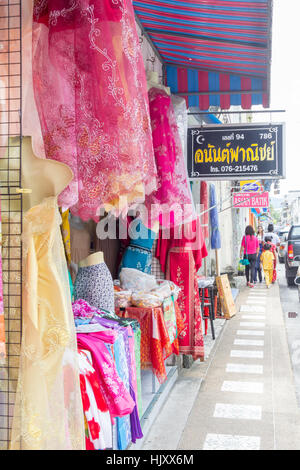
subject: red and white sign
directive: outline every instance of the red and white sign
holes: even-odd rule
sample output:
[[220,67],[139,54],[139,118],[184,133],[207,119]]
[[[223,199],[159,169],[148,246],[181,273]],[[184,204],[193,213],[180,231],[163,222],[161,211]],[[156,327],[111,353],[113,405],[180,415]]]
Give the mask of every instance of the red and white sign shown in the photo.
[[269,193],[267,192],[253,194],[252,192],[241,192],[237,193],[233,193],[233,205],[238,208],[268,208],[269,206]]

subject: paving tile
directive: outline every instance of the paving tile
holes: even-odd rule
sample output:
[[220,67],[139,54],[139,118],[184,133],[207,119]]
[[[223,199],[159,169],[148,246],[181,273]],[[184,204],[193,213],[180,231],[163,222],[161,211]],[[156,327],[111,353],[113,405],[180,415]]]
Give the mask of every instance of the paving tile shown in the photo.
[[258,327],[263,328],[265,327],[265,323],[260,322],[256,322],[254,321],[252,322],[240,322],[240,327]]
[[253,314],[246,315],[242,315],[242,317],[240,318],[245,319],[262,320],[263,320],[267,317],[264,315],[257,315],[253,313]]
[[261,420],[262,416],[262,406],[245,405],[227,404],[221,403],[217,403],[214,412],[213,416],[216,418],[232,419],[255,420]]
[[234,345],[245,346],[264,346],[264,340],[260,340],[242,339],[235,339],[234,341]]
[[263,374],[263,366],[261,365],[246,364],[242,364],[228,363],[226,366],[226,372],[237,373],[256,374]]
[[222,434],[215,434],[211,433],[207,435],[203,446],[203,450],[260,450],[261,439],[257,436],[245,436]]
[[264,389],[264,384],[261,382],[238,381],[237,381],[224,381],[222,385],[221,390],[225,392],[247,393],[255,393],[262,394]]
[[264,336],[265,334],[266,333],[262,330],[248,330],[244,329],[242,330],[237,330],[237,335],[246,336]]
[[232,357],[251,358],[256,358],[263,359],[264,355],[263,351],[251,350],[231,350],[230,355]]
[[263,313],[266,311],[266,307],[261,305],[251,305],[243,304],[242,306],[241,304],[240,311],[243,312],[250,312]]

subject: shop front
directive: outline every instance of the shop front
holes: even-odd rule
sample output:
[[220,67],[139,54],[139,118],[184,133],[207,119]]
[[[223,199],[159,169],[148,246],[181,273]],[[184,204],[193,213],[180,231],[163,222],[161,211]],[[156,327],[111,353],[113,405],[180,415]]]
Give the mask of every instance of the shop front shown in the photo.
[[[233,19],[227,7],[221,12],[215,11],[214,1],[181,12],[174,1],[169,5],[126,0],[104,2],[8,0],[0,8],[1,152],[0,169],[2,232],[0,327],[0,448],[4,450],[124,450],[142,440],[166,399],[183,366],[206,359],[205,338],[216,317],[226,319],[215,286],[210,281],[205,262],[210,249],[216,256],[216,275],[220,274],[218,259],[222,235],[219,231],[217,199],[213,184],[203,179],[197,199],[187,171],[187,143],[189,107],[194,106],[209,113],[210,106],[219,105],[226,109],[239,101],[247,109],[256,104],[268,105],[268,47],[270,28],[270,2],[260,2],[253,10],[254,39],[249,46],[249,35],[237,28],[235,35],[221,26],[218,32],[212,23],[221,24],[220,17],[226,16],[228,25],[242,26],[247,6],[237,5],[238,19]],[[193,18],[195,12],[200,28],[196,33]],[[225,60],[230,49],[231,60]],[[265,55],[258,64],[256,58]]]

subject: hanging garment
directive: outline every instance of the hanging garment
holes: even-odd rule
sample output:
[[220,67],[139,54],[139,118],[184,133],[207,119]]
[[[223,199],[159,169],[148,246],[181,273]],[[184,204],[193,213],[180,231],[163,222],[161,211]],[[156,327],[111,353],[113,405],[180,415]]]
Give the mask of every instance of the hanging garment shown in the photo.
[[87,334],[77,334],[78,347],[82,349],[87,349],[92,355],[93,366],[97,374],[101,392],[106,402],[112,419],[116,417],[121,417],[131,413],[135,406],[134,401],[117,372],[114,360],[107,349],[104,343],[114,344],[118,334],[112,330],[105,330],[107,331],[91,332]]
[[201,217],[201,219],[203,230],[204,239],[209,238],[209,221],[208,200],[208,186],[206,181],[201,181],[200,191],[200,195],[201,213],[203,213]]
[[186,99],[176,95],[171,95],[171,98],[174,110],[175,118],[182,147],[183,156],[184,156],[185,165],[187,166],[186,161],[187,163],[187,141],[188,119],[186,103]]
[[174,111],[170,96],[164,91],[160,89],[152,88],[148,92],[149,98],[153,143],[156,162],[158,173],[158,190],[154,192],[146,198],[145,204],[148,211],[149,228],[159,220],[162,227],[168,227],[190,221],[196,218],[195,211],[190,188],[188,182],[187,173],[182,148],[175,117]]
[[140,220],[135,220],[137,221],[132,221],[129,227],[129,233],[130,241],[129,245],[125,250],[121,263],[119,270],[121,271],[122,268],[131,268],[139,270],[148,274],[151,274],[152,257],[152,246],[156,236],[155,232],[147,228]]
[[12,429],[11,449],[38,450],[81,450],[85,448],[84,423],[79,377],[79,371],[75,328],[68,279],[67,265],[60,230],[61,219],[55,197],[48,197],[40,204],[27,211],[24,217],[23,248],[24,262],[23,303],[22,316],[22,338],[19,374]]
[[79,268],[74,285],[74,296],[75,300],[82,299],[98,309],[103,309],[109,311],[114,311],[114,288],[111,274],[104,262],[99,264]]
[[[134,355],[132,355],[133,349],[130,345],[131,337],[133,333],[130,326],[121,326],[120,322],[110,318],[105,318],[95,315],[93,320],[101,325],[116,331],[121,335],[124,346],[119,346],[119,352],[116,351],[114,356],[116,363],[117,370],[127,389],[130,393],[135,403],[135,407],[130,415],[130,424],[129,429],[119,434],[119,449],[125,449],[130,441],[134,442],[143,436],[140,425],[138,410],[135,379],[136,381],[135,373],[133,372],[135,365]],[[128,428],[128,424],[123,422],[119,423],[117,419],[118,429],[123,427]],[[124,352],[121,351],[123,347]]]
[[162,230],[158,240],[156,255],[160,262],[162,270],[166,273],[166,278],[174,282],[177,286],[181,288],[177,301],[184,321],[184,329],[179,336],[179,351],[183,354],[192,355],[195,360],[198,358],[204,359],[204,345],[202,329],[202,320],[200,299],[197,278],[197,272],[202,264],[202,258],[207,257],[207,253],[199,218],[198,220],[179,228],[171,229],[170,238],[165,238]]
[[71,263],[71,252],[70,233],[69,214],[69,210],[63,211],[60,208],[60,211],[62,219],[61,229],[65,252],[66,257],[67,261],[69,267]]
[[216,250],[221,248],[221,238],[219,228],[217,198],[215,186],[212,182],[210,185],[210,203],[209,207],[212,208],[209,213],[210,214],[211,234],[211,249],[212,249]]
[[4,361],[6,356],[5,337],[5,330],[4,313],[3,294],[2,273],[2,237],[1,216],[1,205],[0,207],[0,365]]
[[90,354],[86,351],[78,349],[80,373],[80,381],[82,400],[86,423],[87,427],[86,446],[89,450],[103,450],[112,448],[112,427],[110,415],[107,406],[99,388],[98,378],[94,368],[93,368]]
[[144,201],[145,194],[150,194],[157,186],[157,174],[153,150],[145,72],[135,23],[134,12],[131,0],[114,1],[108,0],[77,0],[67,4],[65,0],[38,0],[34,2],[33,17],[33,80],[35,97],[42,129],[46,157],[66,163],[73,170],[74,179],[59,198],[60,205],[66,208],[71,207],[71,212],[84,220],[93,219],[98,222],[102,209],[115,211],[116,215],[128,205]]

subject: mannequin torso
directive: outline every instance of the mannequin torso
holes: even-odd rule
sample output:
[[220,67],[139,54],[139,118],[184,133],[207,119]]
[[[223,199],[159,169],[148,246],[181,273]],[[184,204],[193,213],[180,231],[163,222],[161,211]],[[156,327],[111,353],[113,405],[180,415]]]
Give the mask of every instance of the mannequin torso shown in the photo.
[[23,193],[23,203],[24,211],[26,211],[42,202],[44,198],[51,197],[58,197],[61,192],[69,185],[73,178],[73,172],[66,164],[52,160],[39,158],[34,155],[31,143],[31,137],[25,136],[22,140],[22,187],[31,190],[31,193]]
[[171,92],[169,87],[165,87],[165,86],[159,83],[159,80],[157,72],[148,72],[147,76],[148,76],[147,84],[148,90],[152,88],[158,88],[163,90],[169,95],[171,95]]
[[100,251],[98,252],[93,253],[84,259],[79,262],[79,267],[86,267],[96,265],[102,263],[104,263],[104,259],[103,252]]

